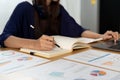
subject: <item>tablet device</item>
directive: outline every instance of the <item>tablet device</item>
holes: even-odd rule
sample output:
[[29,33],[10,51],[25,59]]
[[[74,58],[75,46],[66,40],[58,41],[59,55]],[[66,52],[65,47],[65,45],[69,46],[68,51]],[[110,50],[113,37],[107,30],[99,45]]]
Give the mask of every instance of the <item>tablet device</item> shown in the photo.
[[92,47],[97,48],[103,49],[116,51],[120,51],[120,39],[115,43],[114,44],[114,40],[109,40],[99,43],[93,44]]

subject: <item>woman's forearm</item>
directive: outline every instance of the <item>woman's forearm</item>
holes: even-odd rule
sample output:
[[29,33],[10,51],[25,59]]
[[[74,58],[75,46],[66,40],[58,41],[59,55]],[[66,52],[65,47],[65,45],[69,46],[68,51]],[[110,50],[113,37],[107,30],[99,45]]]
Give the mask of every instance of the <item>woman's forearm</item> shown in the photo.
[[13,36],[8,37],[4,42],[4,43],[6,47],[15,48],[25,48],[39,50],[52,50],[54,47],[54,43],[53,39],[54,41],[53,37],[45,35],[42,35],[40,38],[35,40],[36,39],[29,39],[21,38]]
[[87,30],[85,31],[81,34],[82,37],[93,38],[99,38],[103,35],[90,31]]
[[20,47],[29,48],[33,48],[33,47],[35,40],[30,39],[26,39],[20,38],[13,36],[11,36],[7,38],[4,42],[4,43],[6,47],[15,48],[22,48]]

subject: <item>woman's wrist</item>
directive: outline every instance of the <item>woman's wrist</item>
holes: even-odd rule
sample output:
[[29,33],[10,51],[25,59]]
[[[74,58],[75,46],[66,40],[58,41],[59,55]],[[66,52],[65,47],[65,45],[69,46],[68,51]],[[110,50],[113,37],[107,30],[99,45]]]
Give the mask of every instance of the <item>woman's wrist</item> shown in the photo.
[[99,38],[103,38],[105,36],[102,34],[100,34]]
[[35,47],[35,45],[36,41],[31,39],[27,39],[26,41],[25,39],[25,43],[24,41],[22,47],[32,49],[36,48]]

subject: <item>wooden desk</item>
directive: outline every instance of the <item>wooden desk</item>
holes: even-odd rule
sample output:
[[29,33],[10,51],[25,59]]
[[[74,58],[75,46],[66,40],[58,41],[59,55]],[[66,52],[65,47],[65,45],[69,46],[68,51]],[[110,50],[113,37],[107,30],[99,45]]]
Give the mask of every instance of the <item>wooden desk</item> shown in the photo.
[[[63,55],[51,58],[49,58],[49,60],[53,60],[52,61],[60,59],[64,57],[68,56],[82,52],[88,50],[92,49],[101,51],[110,52],[117,54],[120,54],[120,52],[113,51],[100,49],[89,47],[91,48],[87,48],[75,50],[72,52],[67,54],[63,54]],[[12,50],[19,51],[19,49],[9,48],[0,48],[1,51],[8,50]],[[96,43],[93,43],[89,45],[95,44]],[[44,58],[43,56],[42,58]],[[101,42],[101,41],[100,40],[100,42]],[[47,57],[47,59],[48,59],[48,58]]]
[[[66,56],[72,55],[76,53],[84,51],[89,49],[91,48],[87,48],[83,49],[75,50],[73,52],[66,54],[61,55],[56,57],[50,58],[45,58],[53,61],[59,59],[60,59]],[[20,51],[18,50],[20,49],[9,48],[0,48],[1,51],[10,50]],[[40,57],[39,55],[38,57]],[[42,58],[44,58],[43,56]]]
[[[71,53],[62,55],[57,57],[52,58],[48,59],[53,61],[54,60],[55,60],[63,58],[63,57],[71,55],[84,51],[91,49],[100,50],[104,51],[111,52],[119,54],[119,52],[112,51],[108,50],[98,49],[90,47],[91,48],[78,49],[80,50],[75,50],[72,52]],[[0,50],[12,50],[19,51],[19,49],[7,48],[0,48]],[[89,44],[90,45],[97,43],[97,42]],[[102,42],[104,41],[99,41],[98,43],[101,42]],[[120,38],[120,35],[119,36]]]

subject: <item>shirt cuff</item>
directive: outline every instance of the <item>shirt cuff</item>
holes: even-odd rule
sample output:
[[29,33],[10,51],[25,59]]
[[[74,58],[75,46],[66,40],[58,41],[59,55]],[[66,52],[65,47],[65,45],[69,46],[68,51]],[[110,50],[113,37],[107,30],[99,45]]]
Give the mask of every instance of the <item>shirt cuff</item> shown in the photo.
[[0,35],[0,43],[1,47],[5,47],[4,42],[10,35],[11,37],[11,34],[4,34],[4,33]]

